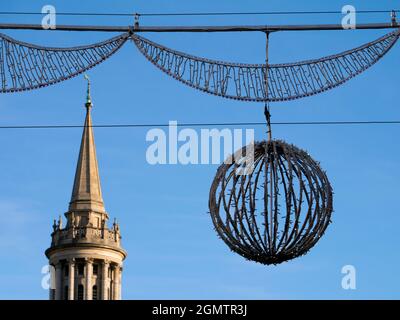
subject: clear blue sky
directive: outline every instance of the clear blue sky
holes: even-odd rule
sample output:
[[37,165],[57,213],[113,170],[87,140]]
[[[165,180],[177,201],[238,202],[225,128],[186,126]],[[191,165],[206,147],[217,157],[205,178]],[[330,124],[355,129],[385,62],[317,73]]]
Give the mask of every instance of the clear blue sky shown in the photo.
[[[129,253],[123,273],[123,298],[128,299],[155,299],[212,298],[219,299],[400,298],[398,268],[400,261],[398,230],[400,219],[398,202],[400,174],[399,170],[398,126],[276,126],[273,133],[276,138],[282,138],[309,151],[327,171],[335,191],[333,223],[319,243],[308,255],[276,267],[268,267],[247,261],[229,251],[216,235],[207,212],[208,193],[217,165],[181,166],[152,166],[146,163],[146,129],[95,129],[96,141],[105,203],[110,215],[120,221],[124,247]],[[67,210],[78,152],[81,128],[48,130],[0,130],[0,137],[0,299],[47,299],[49,293],[41,288],[41,267],[47,263],[43,251],[49,246],[52,220]],[[131,43],[127,43],[116,55],[89,72],[93,83],[94,119],[95,124],[116,123],[166,123],[170,120],[181,122],[263,121],[262,105],[230,101],[198,92],[169,78],[146,61]],[[399,118],[398,45],[378,64],[346,85],[324,94],[298,101],[272,105],[273,121],[387,120]],[[127,12],[265,11],[270,10],[338,10],[350,1],[174,1],[103,1],[6,1],[0,5],[0,11],[40,11],[44,4],[54,4],[58,11]],[[83,124],[85,84],[82,76],[57,85],[35,91],[0,95],[0,125]],[[152,34],[147,37],[170,47],[205,57],[238,62],[263,62],[264,38],[262,34]],[[349,32],[275,33],[271,39],[271,64],[318,57],[355,47],[383,35],[385,31],[357,31]],[[143,18],[141,24],[211,24],[340,23],[341,15],[320,16]],[[24,31],[4,32],[21,40],[51,46],[68,46],[96,42],[112,35],[97,33],[56,33]],[[57,23],[126,25],[133,22],[130,18],[59,17]],[[341,267],[350,264],[357,268],[357,291],[346,291],[341,288]],[[360,1],[351,1],[359,9],[391,9],[399,5],[398,1]],[[17,17],[0,16],[1,21],[40,23],[39,17]],[[359,15],[359,22],[376,22],[389,21],[388,15]],[[256,138],[263,139],[265,128],[257,127]]]

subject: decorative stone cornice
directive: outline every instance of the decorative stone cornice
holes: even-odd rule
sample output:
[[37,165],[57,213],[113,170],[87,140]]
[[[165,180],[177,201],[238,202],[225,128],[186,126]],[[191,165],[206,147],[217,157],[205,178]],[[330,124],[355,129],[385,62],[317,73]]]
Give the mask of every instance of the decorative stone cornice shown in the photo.
[[[77,251],[82,248],[101,249],[111,250],[119,253],[122,257],[122,259],[125,259],[127,255],[127,252],[123,249],[119,247],[98,244],[88,243],[72,243],[68,244],[62,244],[56,247],[52,247],[48,248],[45,252],[45,255],[49,258],[54,254],[59,251],[61,252],[65,250],[66,249],[70,249],[75,248],[78,250]],[[110,266],[112,263],[114,262],[110,262]]]

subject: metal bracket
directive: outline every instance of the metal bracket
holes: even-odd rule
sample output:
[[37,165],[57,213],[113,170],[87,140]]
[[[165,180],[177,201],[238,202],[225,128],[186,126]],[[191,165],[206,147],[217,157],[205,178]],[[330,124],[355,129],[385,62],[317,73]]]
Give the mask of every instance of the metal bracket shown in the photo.
[[397,24],[397,18],[396,11],[394,10],[392,10],[391,15],[391,20],[392,26],[396,26]]
[[134,20],[134,27],[135,29],[139,29],[139,19],[140,15],[137,13],[135,13]]

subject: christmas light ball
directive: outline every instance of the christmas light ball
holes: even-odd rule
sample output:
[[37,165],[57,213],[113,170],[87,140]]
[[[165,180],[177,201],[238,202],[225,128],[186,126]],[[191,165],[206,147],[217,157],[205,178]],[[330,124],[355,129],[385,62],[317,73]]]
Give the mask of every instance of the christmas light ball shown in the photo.
[[209,208],[212,220],[218,234],[231,250],[250,260],[267,265],[278,264],[306,254],[320,239],[331,221],[333,194],[331,186],[327,176],[318,163],[306,152],[295,146],[279,140],[272,140],[259,142],[243,148],[230,157],[219,167],[211,187],[209,201]]

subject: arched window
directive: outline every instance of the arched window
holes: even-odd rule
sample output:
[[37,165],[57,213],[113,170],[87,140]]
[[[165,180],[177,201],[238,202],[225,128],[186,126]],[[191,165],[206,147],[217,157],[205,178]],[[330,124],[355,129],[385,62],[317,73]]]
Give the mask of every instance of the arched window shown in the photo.
[[92,289],[92,300],[98,300],[98,296],[97,285],[94,285]]
[[65,286],[64,289],[64,298],[63,296],[64,300],[68,300],[68,286]]
[[78,285],[77,300],[83,300],[84,289],[83,285],[79,284],[81,285]]

